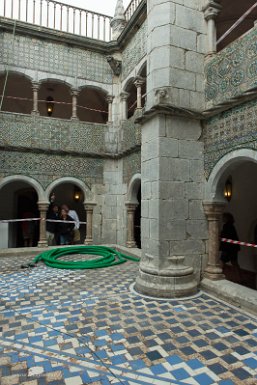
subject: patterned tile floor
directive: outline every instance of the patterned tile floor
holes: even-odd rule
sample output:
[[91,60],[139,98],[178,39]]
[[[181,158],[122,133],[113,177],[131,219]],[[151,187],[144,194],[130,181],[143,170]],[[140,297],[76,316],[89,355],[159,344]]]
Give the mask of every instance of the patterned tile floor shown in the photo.
[[[138,263],[130,262],[110,268],[94,270],[57,270],[40,264],[34,269],[21,269],[20,265],[32,259],[23,257],[8,258],[2,257],[0,267],[0,385],[80,385],[84,384],[101,385],[117,384],[126,385],[154,384],[159,385],[210,385],[257,384],[257,320],[248,315],[201,292],[195,298],[168,301],[144,298],[130,290],[137,273]],[[79,256],[65,257],[78,260]]]

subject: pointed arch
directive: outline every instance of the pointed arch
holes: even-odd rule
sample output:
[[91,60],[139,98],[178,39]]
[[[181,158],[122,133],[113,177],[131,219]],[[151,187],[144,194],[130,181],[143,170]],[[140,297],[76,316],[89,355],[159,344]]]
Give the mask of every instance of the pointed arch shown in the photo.
[[138,191],[141,185],[141,174],[137,173],[139,174],[135,174],[131,179],[128,187],[127,200],[129,203],[133,203],[137,204],[139,203],[137,197]]

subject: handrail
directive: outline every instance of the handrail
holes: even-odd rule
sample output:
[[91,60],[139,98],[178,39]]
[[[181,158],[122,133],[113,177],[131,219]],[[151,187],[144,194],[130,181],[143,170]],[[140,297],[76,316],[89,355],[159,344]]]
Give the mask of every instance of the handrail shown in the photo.
[[129,4],[125,11],[125,18],[127,22],[132,16],[135,11],[141,2],[143,0],[132,0]]
[[61,31],[100,40],[107,41],[111,41],[111,31],[110,22],[112,17],[99,13],[76,7],[53,0],[0,0],[0,16],[17,20]]

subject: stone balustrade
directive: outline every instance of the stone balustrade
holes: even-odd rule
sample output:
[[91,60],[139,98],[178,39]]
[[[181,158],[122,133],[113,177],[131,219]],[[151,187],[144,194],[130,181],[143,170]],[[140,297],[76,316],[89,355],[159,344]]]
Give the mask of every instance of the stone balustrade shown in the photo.
[[106,128],[106,124],[93,123],[39,116],[16,114],[18,113],[0,112],[0,124],[1,128],[0,137],[0,142],[5,144],[5,148],[29,148],[59,152],[95,153],[98,154],[105,152],[104,145],[104,136]]

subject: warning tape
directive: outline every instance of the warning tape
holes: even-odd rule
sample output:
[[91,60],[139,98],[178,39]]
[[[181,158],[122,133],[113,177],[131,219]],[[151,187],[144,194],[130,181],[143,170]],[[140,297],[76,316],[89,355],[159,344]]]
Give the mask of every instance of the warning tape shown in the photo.
[[236,244],[244,246],[252,247],[257,248],[257,245],[255,244],[250,243],[246,242],[243,242],[230,239],[225,238],[221,238],[221,241],[224,242],[235,244]]
[[75,221],[58,220],[35,218],[27,218],[25,219],[14,219],[4,220],[0,220],[0,223],[4,223],[21,222],[36,221],[40,221],[40,220],[49,222],[68,223],[73,223],[78,224],[76,223],[83,224],[87,224],[87,222]]

